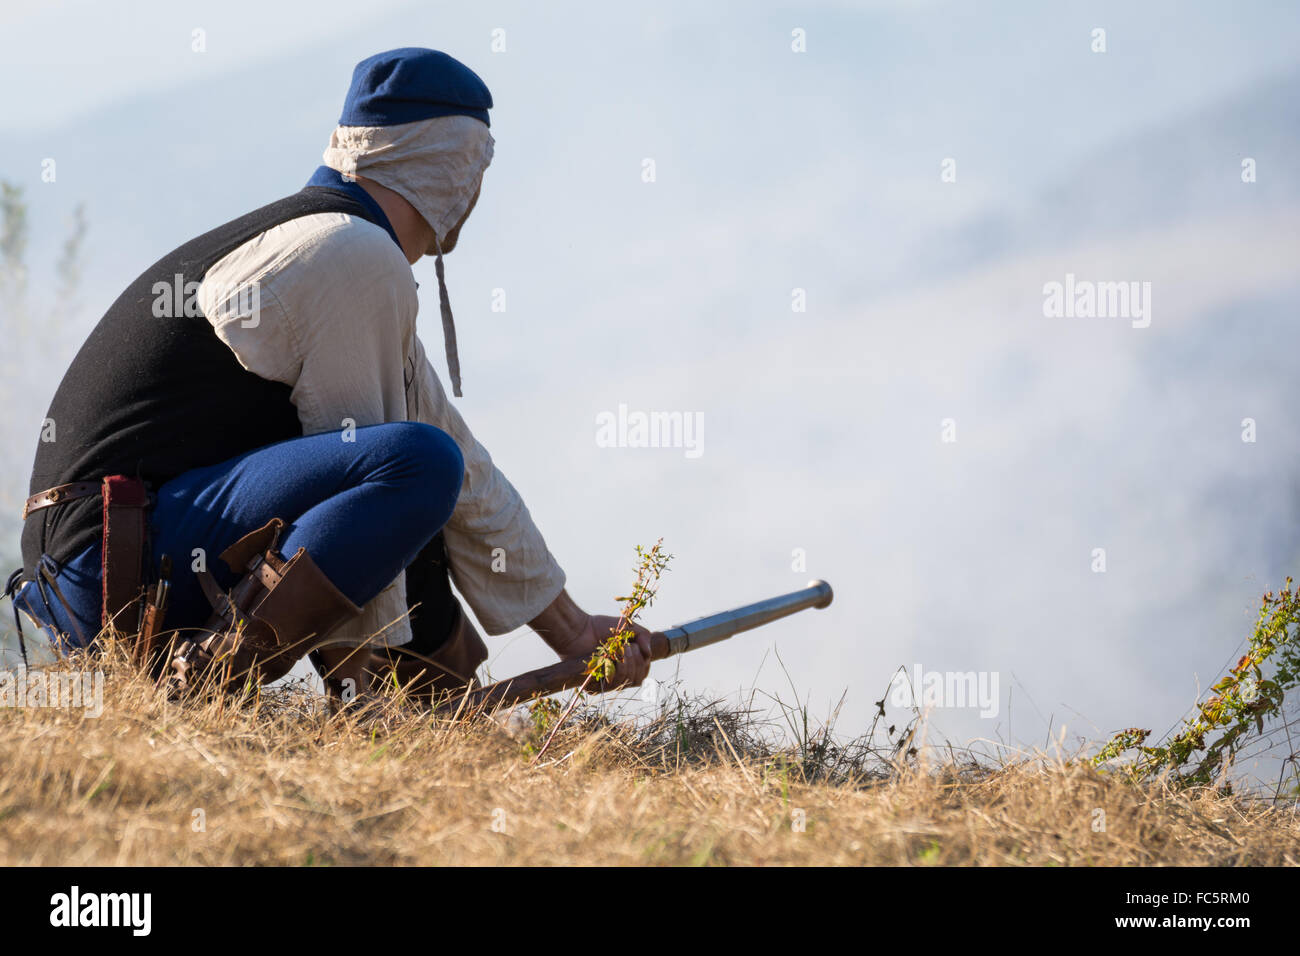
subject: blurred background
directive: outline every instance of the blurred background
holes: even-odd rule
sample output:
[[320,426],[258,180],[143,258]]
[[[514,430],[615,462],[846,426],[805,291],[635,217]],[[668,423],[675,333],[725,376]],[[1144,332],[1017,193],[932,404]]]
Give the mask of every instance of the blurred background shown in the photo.
[[[5,222],[0,327],[0,555],[17,567],[19,517],[41,421],[65,365],[104,309],[145,266],[190,237],[300,188],[318,164],[358,59],[406,44],[442,49],[473,67],[493,91],[496,156],[447,275],[459,331],[467,420],[524,496],[584,608],[609,613],[631,582],[635,546],[662,538],[675,559],[646,622],[658,627],[828,578],[836,603],[655,668],[653,677],[695,694],[796,697],[849,735],[866,729],[897,668],[997,674],[997,713],[950,706],[930,713],[930,738],[1041,746],[1049,735],[1094,739],[1135,724],[1163,734],[1241,651],[1263,594],[1300,568],[1296,531],[1300,384],[1291,363],[1300,280],[1300,6],[1281,2],[910,2],[581,4],[140,0],[127,7],[82,1],[3,6],[0,23]],[[1079,280],[1150,282],[1149,327],[1121,318],[1046,318],[1044,284]],[[600,447],[595,419],[619,407],[702,415],[702,455],[675,448]],[[550,652],[527,631],[490,640],[496,677],[548,662]],[[419,262],[422,333],[431,356],[442,356],[432,262]]]

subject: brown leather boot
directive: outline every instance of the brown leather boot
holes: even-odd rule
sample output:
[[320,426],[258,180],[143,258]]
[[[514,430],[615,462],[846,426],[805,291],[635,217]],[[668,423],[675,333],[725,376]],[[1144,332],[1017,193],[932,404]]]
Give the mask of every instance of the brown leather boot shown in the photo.
[[371,653],[368,647],[344,646],[334,645],[313,650],[309,657],[323,683],[330,712],[334,715],[350,708],[363,709],[369,701],[368,693],[371,673],[367,666]]
[[199,572],[200,582],[215,611],[203,629],[211,634],[180,642],[171,660],[170,687],[179,692],[191,690],[209,674],[215,686],[225,690],[237,690],[250,680],[257,686],[277,679],[288,672],[296,661],[321,644],[335,628],[362,611],[338,590],[302,547],[287,560],[276,549],[284,523],[278,518],[235,542],[219,557],[233,570],[247,572],[226,595],[208,572]]
[[390,682],[394,680],[424,706],[431,706],[434,699],[442,693],[461,690],[474,683],[477,669],[488,657],[488,648],[464,611],[456,601],[456,616],[447,639],[441,646],[426,655],[404,646],[377,649],[371,653],[368,667],[373,680]]

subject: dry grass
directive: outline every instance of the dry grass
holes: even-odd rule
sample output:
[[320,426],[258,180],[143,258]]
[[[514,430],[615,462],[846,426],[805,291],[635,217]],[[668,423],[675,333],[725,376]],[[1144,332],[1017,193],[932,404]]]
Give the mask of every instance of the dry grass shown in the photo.
[[1300,859],[1300,817],[1293,809],[1205,791],[1178,792],[1161,786],[1140,788],[1095,772],[1082,762],[1030,758],[1000,767],[952,766],[925,769],[859,748],[781,751],[754,734],[743,715],[685,706],[652,726],[611,723],[591,714],[563,732],[541,765],[532,766],[520,740],[488,718],[454,721],[411,714],[390,703],[386,716],[365,720],[328,718],[316,702],[297,692],[273,693],[240,708],[227,701],[184,706],[162,700],[122,663],[98,663],[106,672],[104,713],[96,719],[70,709],[0,708],[0,864],[373,864],[570,864],[1183,865],[1296,864]]

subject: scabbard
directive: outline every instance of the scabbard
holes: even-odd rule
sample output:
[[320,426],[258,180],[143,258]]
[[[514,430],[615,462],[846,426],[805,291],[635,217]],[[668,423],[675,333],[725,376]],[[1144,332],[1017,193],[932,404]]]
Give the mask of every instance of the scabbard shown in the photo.
[[113,474],[102,479],[103,542],[102,547],[102,626],[108,629],[110,625],[125,633],[137,633],[141,623],[139,600],[142,596],[145,551],[146,547],[148,494],[144,483],[137,478]]
[[134,656],[137,664],[151,671],[158,652],[158,636],[162,629],[164,610],[151,601],[145,605],[139,635],[134,648]]

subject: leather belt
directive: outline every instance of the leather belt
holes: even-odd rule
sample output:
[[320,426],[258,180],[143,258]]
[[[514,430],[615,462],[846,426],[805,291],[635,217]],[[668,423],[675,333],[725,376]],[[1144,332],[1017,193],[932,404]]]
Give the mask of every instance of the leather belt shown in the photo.
[[27,498],[21,515],[24,520],[34,511],[73,500],[101,494],[102,488],[101,481],[92,482],[74,482],[57,486],[38,493]]

